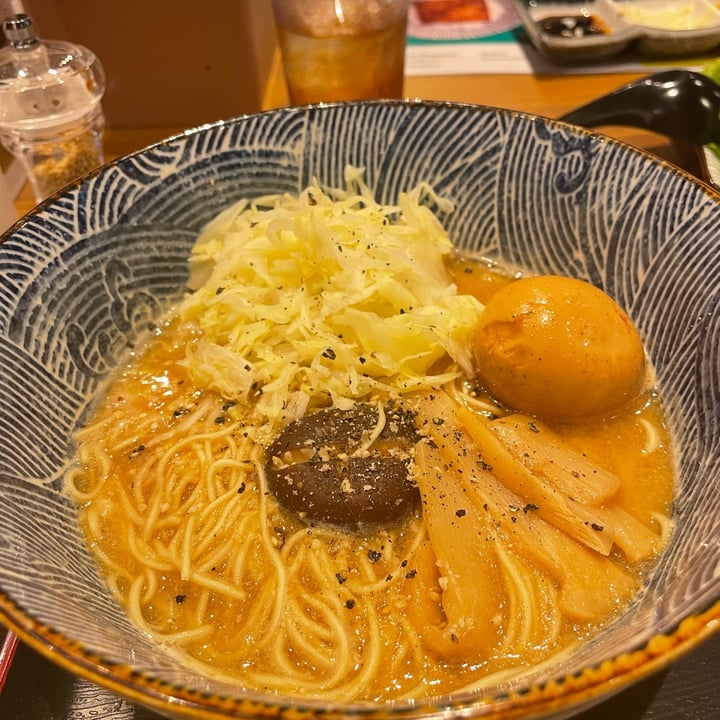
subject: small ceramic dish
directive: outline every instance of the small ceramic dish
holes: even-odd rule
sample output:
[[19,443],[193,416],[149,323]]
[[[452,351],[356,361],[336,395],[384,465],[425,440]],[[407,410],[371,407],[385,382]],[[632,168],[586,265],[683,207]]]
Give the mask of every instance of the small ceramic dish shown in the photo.
[[655,0],[610,0],[610,4],[620,16],[640,30],[637,42],[638,49],[645,54],[662,55],[693,54],[707,51],[720,44],[720,12],[716,6],[707,0],[666,0],[662,3]]
[[562,62],[591,61],[613,56],[628,47],[638,36],[637,28],[622,18],[614,9],[608,0],[589,0],[585,2],[561,2],[538,0],[516,0],[517,10],[532,42],[543,54]]
[[614,56],[632,45],[645,55],[668,56],[706,52],[720,44],[720,10],[708,0],[589,0],[585,2],[559,2],[555,0],[515,0],[516,9],[532,42],[541,53],[558,62],[589,62]]

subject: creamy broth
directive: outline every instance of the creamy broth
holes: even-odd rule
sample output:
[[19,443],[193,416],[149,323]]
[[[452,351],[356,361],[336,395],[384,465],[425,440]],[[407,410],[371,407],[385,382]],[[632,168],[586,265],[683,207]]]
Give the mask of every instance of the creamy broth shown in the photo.
[[[448,572],[438,560],[427,525],[428,497],[408,515],[384,527],[348,532],[326,527],[312,527],[282,508],[268,490],[262,469],[264,449],[251,437],[241,405],[196,385],[183,365],[187,346],[196,342],[195,331],[175,322],[164,325],[115,377],[92,420],[79,434],[78,467],[70,483],[85,534],[111,586],[138,627],[199,671],[259,690],[342,700],[394,700],[439,695],[512,676],[593,636],[622,612],[637,594],[668,538],[674,486],[670,436],[657,395],[651,386],[610,417],[569,422],[529,421],[534,434],[551,434],[592,464],[618,477],[619,488],[597,506],[627,513],[642,525],[652,549],[633,561],[615,544],[606,557],[564,535],[580,574],[571,582],[541,554],[523,555],[523,534],[549,524],[539,515],[545,508],[511,493],[501,484],[455,506],[437,506],[433,522],[447,522],[448,532],[463,527],[454,549],[470,555],[469,536],[486,547],[473,568],[484,567],[483,576],[469,576],[474,603],[490,629],[482,641],[449,629],[448,602],[461,606],[461,625],[474,622],[464,616],[467,599],[448,598]],[[430,449],[443,457],[433,465],[424,454],[416,461],[441,470],[417,482],[426,494],[435,482],[446,495],[463,447],[442,434],[453,422],[423,413],[421,401],[417,421],[435,441]],[[483,303],[515,279],[484,262],[455,258],[449,263],[460,293],[472,293]],[[451,396],[484,423],[490,408],[498,416],[513,415],[469,379],[452,385]],[[582,602],[562,593],[573,583]],[[552,543],[563,534],[552,527]],[[597,582],[596,569],[610,581]],[[600,599],[586,603],[585,592]]]

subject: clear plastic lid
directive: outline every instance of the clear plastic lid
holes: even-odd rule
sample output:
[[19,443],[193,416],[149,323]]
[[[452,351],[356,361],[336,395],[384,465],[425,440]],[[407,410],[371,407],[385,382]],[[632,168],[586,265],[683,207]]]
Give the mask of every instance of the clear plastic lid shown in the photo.
[[101,64],[93,52],[82,46],[62,41],[37,39],[31,18],[23,13],[7,17],[2,28],[9,44],[0,51],[0,127],[21,131],[44,129],[68,125],[96,110],[105,89],[105,75]]

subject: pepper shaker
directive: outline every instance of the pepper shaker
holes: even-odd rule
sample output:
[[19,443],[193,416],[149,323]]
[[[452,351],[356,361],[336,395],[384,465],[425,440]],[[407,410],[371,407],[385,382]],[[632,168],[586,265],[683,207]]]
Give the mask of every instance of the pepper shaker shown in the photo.
[[105,73],[96,55],[83,46],[56,40],[40,41],[36,36],[32,20],[27,14],[14,14],[5,20],[2,28],[8,43],[0,52],[0,140],[10,153],[19,159],[26,171],[37,201],[41,201],[59,189],[103,163],[104,159],[102,141],[104,122],[101,101],[105,87]]

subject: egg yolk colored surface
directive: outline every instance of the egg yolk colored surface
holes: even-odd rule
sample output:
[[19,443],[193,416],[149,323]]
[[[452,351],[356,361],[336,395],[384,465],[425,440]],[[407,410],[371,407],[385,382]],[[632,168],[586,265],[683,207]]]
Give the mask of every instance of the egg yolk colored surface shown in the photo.
[[479,379],[496,398],[509,407],[541,417],[564,420],[609,414],[636,396],[643,386],[646,371],[644,351],[639,334],[626,314],[617,303],[601,290],[582,280],[549,275],[523,278],[511,283],[494,294],[487,304],[474,336],[474,351]]

